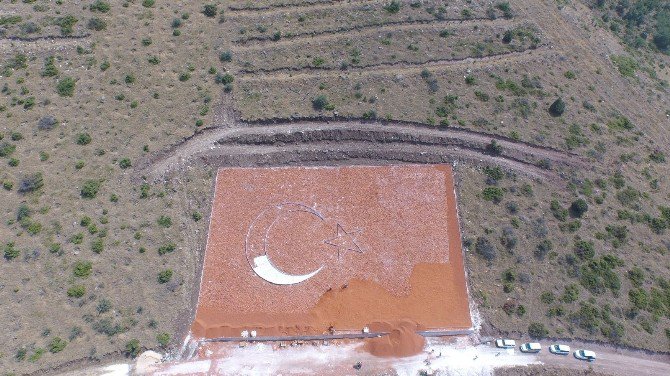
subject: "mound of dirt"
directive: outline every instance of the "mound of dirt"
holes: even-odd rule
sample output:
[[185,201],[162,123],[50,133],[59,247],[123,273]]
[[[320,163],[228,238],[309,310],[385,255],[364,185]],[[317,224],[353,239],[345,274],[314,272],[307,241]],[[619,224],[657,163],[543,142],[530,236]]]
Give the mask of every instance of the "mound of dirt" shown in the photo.
[[410,321],[400,321],[394,323],[390,322],[376,323],[371,326],[371,330],[378,331],[389,332],[390,334],[385,336],[366,340],[364,347],[365,351],[373,355],[381,357],[402,357],[415,355],[421,352],[425,345],[425,338],[417,333],[418,325]]

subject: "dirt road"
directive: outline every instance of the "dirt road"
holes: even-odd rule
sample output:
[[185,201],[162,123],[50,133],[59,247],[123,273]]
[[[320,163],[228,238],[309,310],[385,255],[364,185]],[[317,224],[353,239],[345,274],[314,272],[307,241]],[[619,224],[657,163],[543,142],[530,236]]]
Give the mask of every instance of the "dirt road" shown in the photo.
[[[472,162],[476,164],[493,164],[534,178],[554,180],[560,177],[560,168],[571,168],[590,169],[589,164],[582,157],[559,150],[527,143],[489,134],[453,128],[421,127],[399,122],[365,122],[352,120],[348,121],[316,122],[312,121],[279,123],[252,126],[244,125],[209,129],[174,146],[163,153],[143,162],[142,172],[158,177],[196,158],[216,166],[287,165],[298,163],[350,163],[357,160],[369,163],[381,162],[436,163],[445,163],[458,160]],[[493,139],[502,148],[498,154],[487,149]]]

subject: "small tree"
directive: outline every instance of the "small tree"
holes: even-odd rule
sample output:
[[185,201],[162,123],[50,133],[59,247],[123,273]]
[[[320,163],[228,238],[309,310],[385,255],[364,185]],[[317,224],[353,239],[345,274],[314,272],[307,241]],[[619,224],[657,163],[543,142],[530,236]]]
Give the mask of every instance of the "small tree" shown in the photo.
[[580,218],[586,213],[588,209],[588,205],[586,201],[582,199],[578,199],[578,200],[573,201],[570,207],[570,211],[573,216],[576,217]]
[[324,109],[328,105],[328,101],[326,96],[324,95],[320,95],[318,96],[312,100],[312,105],[314,109],[319,111]]
[[552,103],[548,110],[551,115],[555,117],[559,117],[560,116],[564,113],[565,109],[565,102],[560,98],[557,99],[557,100]]
[[205,16],[212,18],[216,16],[217,14],[217,6],[213,4],[208,4],[204,6],[203,11],[202,11]]
[[489,262],[493,261],[497,256],[495,247],[493,246],[487,238],[483,237],[478,237],[476,241],[475,248],[476,253],[483,257],[483,258]]

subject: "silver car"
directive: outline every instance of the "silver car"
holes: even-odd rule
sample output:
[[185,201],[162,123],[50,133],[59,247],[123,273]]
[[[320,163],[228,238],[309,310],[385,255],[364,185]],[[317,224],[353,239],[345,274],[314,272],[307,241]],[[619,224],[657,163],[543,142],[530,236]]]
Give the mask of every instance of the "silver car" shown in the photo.
[[550,346],[549,347],[549,351],[554,354],[561,355],[568,355],[570,352],[570,347],[566,345],[558,344],[554,344]]
[[516,343],[514,340],[508,339],[497,339],[495,342],[497,347],[500,348],[514,348],[516,347]]
[[580,360],[584,360],[587,361],[592,362],[596,360],[596,354],[592,351],[581,349],[574,351],[574,357]]

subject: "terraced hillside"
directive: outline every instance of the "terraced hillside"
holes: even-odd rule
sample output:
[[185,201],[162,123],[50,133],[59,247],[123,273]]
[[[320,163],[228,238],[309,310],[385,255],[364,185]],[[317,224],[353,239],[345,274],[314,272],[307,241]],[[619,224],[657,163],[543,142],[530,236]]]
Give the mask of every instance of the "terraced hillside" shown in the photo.
[[1,0],[0,5],[0,167],[1,242],[4,258],[0,266],[0,368],[17,374],[68,369],[127,355],[149,348],[177,353],[193,316],[216,167],[225,166],[326,164],[455,163],[470,288],[483,321],[483,333],[580,338],[660,351],[670,347],[669,182],[667,176],[670,58],[653,48],[653,30],[641,46],[633,47],[613,29],[619,18],[602,16],[620,11],[612,1],[599,8],[592,1],[350,1],[304,0],[180,2],[149,0],[66,2]]

